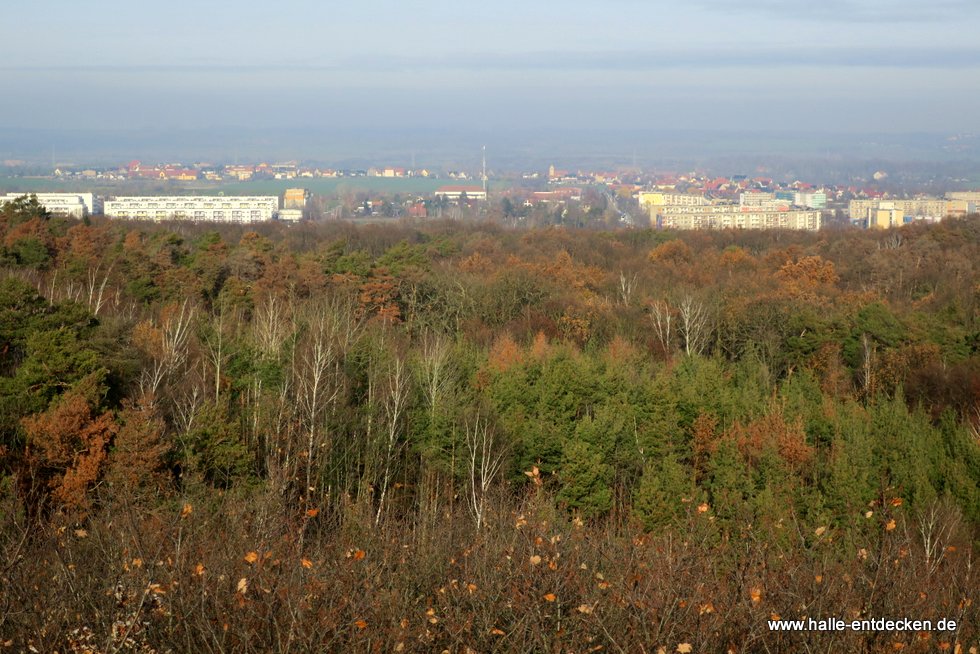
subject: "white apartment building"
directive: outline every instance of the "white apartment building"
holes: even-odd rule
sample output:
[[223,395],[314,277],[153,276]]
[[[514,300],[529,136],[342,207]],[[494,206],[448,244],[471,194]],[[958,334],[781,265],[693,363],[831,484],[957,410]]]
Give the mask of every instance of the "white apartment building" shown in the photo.
[[25,196],[35,196],[44,209],[51,213],[76,218],[80,218],[97,213],[96,200],[92,193],[8,193],[0,198],[0,205]]
[[776,201],[775,193],[759,191],[747,191],[740,194],[739,199],[740,205],[747,206],[762,206],[770,204]]
[[821,212],[809,210],[776,210],[760,207],[727,204],[723,205],[691,206],[674,206],[656,207],[651,210],[651,219],[659,228],[688,230],[697,229],[784,229],[818,231],[821,225]]
[[279,196],[121,196],[105,201],[104,212],[107,217],[157,221],[170,220],[179,220],[201,222],[249,223],[267,221],[276,218],[279,211]]

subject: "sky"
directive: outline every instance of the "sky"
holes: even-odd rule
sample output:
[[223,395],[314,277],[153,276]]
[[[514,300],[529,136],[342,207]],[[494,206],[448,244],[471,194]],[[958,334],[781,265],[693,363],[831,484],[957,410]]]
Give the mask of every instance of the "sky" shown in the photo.
[[980,3],[975,0],[684,0],[446,1],[420,0],[279,0],[275,2],[176,0],[160,3],[107,0],[33,0],[6,3],[0,23],[0,128],[39,129],[179,130],[218,127],[271,128],[561,128],[785,130],[811,132],[980,133],[980,43]]

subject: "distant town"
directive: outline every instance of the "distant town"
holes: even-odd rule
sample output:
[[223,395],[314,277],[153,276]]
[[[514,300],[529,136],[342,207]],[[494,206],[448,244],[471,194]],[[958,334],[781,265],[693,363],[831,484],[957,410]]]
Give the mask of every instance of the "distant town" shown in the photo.
[[[815,231],[827,225],[863,228],[887,228],[914,222],[934,222],[978,212],[980,190],[949,191],[941,196],[903,193],[882,184],[889,177],[887,171],[874,171],[867,184],[825,185],[800,180],[778,181],[769,176],[736,174],[722,177],[696,172],[647,172],[635,168],[607,171],[569,171],[550,166],[547,170],[488,174],[485,162],[481,171],[447,170],[382,165],[354,170],[302,165],[296,162],[215,165],[208,163],[145,163],[135,160],[120,166],[97,168],[59,166],[47,175],[13,174],[0,180],[0,204],[31,195],[50,213],[79,218],[95,216],[133,220],[247,223],[271,221],[462,218],[476,211],[493,211],[500,219],[515,224],[566,224],[576,226],[637,227],[686,230],[711,229],[785,229]],[[352,180],[351,192],[324,194],[308,189],[320,180]],[[425,181],[397,189],[358,188],[358,179]],[[284,186],[278,193],[260,192],[258,182],[278,182]],[[223,192],[221,184],[236,183],[234,193]],[[12,169],[22,162],[4,161],[5,168]]]

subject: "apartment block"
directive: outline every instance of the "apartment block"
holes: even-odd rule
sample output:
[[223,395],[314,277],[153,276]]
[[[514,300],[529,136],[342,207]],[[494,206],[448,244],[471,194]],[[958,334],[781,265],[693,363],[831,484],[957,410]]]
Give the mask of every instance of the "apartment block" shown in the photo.
[[104,212],[107,217],[157,221],[170,220],[179,220],[201,222],[249,223],[267,221],[276,218],[279,211],[279,198],[275,196],[121,196],[105,201]]
[[689,206],[668,206],[651,208],[651,221],[661,228],[689,230],[708,229],[786,229],[815,231],[821,228],[821,211],[808,210],[774,209],[761,207],[726,204],[724,205]]
[[82,218],[87,215],[98,213],[97,201],[92,193],[9,193],[0,197],[0,204],[13,201],[24,196],[35,196],[40,204],[50,213],[76,218]]
[[895,211],[901,214],[902,220],[899,224],[916,220],[941,220],[949,214],[949,202],[945,199],[927,197],[912,199],[862,199],[850,201],[848,211],[851,221],[862,221],[865,225],[874,226],[880,222],[875,212],[879,210]]

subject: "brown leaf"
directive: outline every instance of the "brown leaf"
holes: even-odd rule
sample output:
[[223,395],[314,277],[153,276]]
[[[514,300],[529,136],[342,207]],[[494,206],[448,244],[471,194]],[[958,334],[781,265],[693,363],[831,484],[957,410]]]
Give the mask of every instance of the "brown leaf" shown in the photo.
[[547,593],[542,598],[548,602],[553,602],[557,599],[555,594],[551,593]]
[[254,564],[259,558],[258,554],[254,551],[249,551],[243,558],[244,561],[250,564]]
[[248,583],[247,579],[243,577],[238,581],[237,585],[236,592],[243,595],[247,592],[248,588]]

